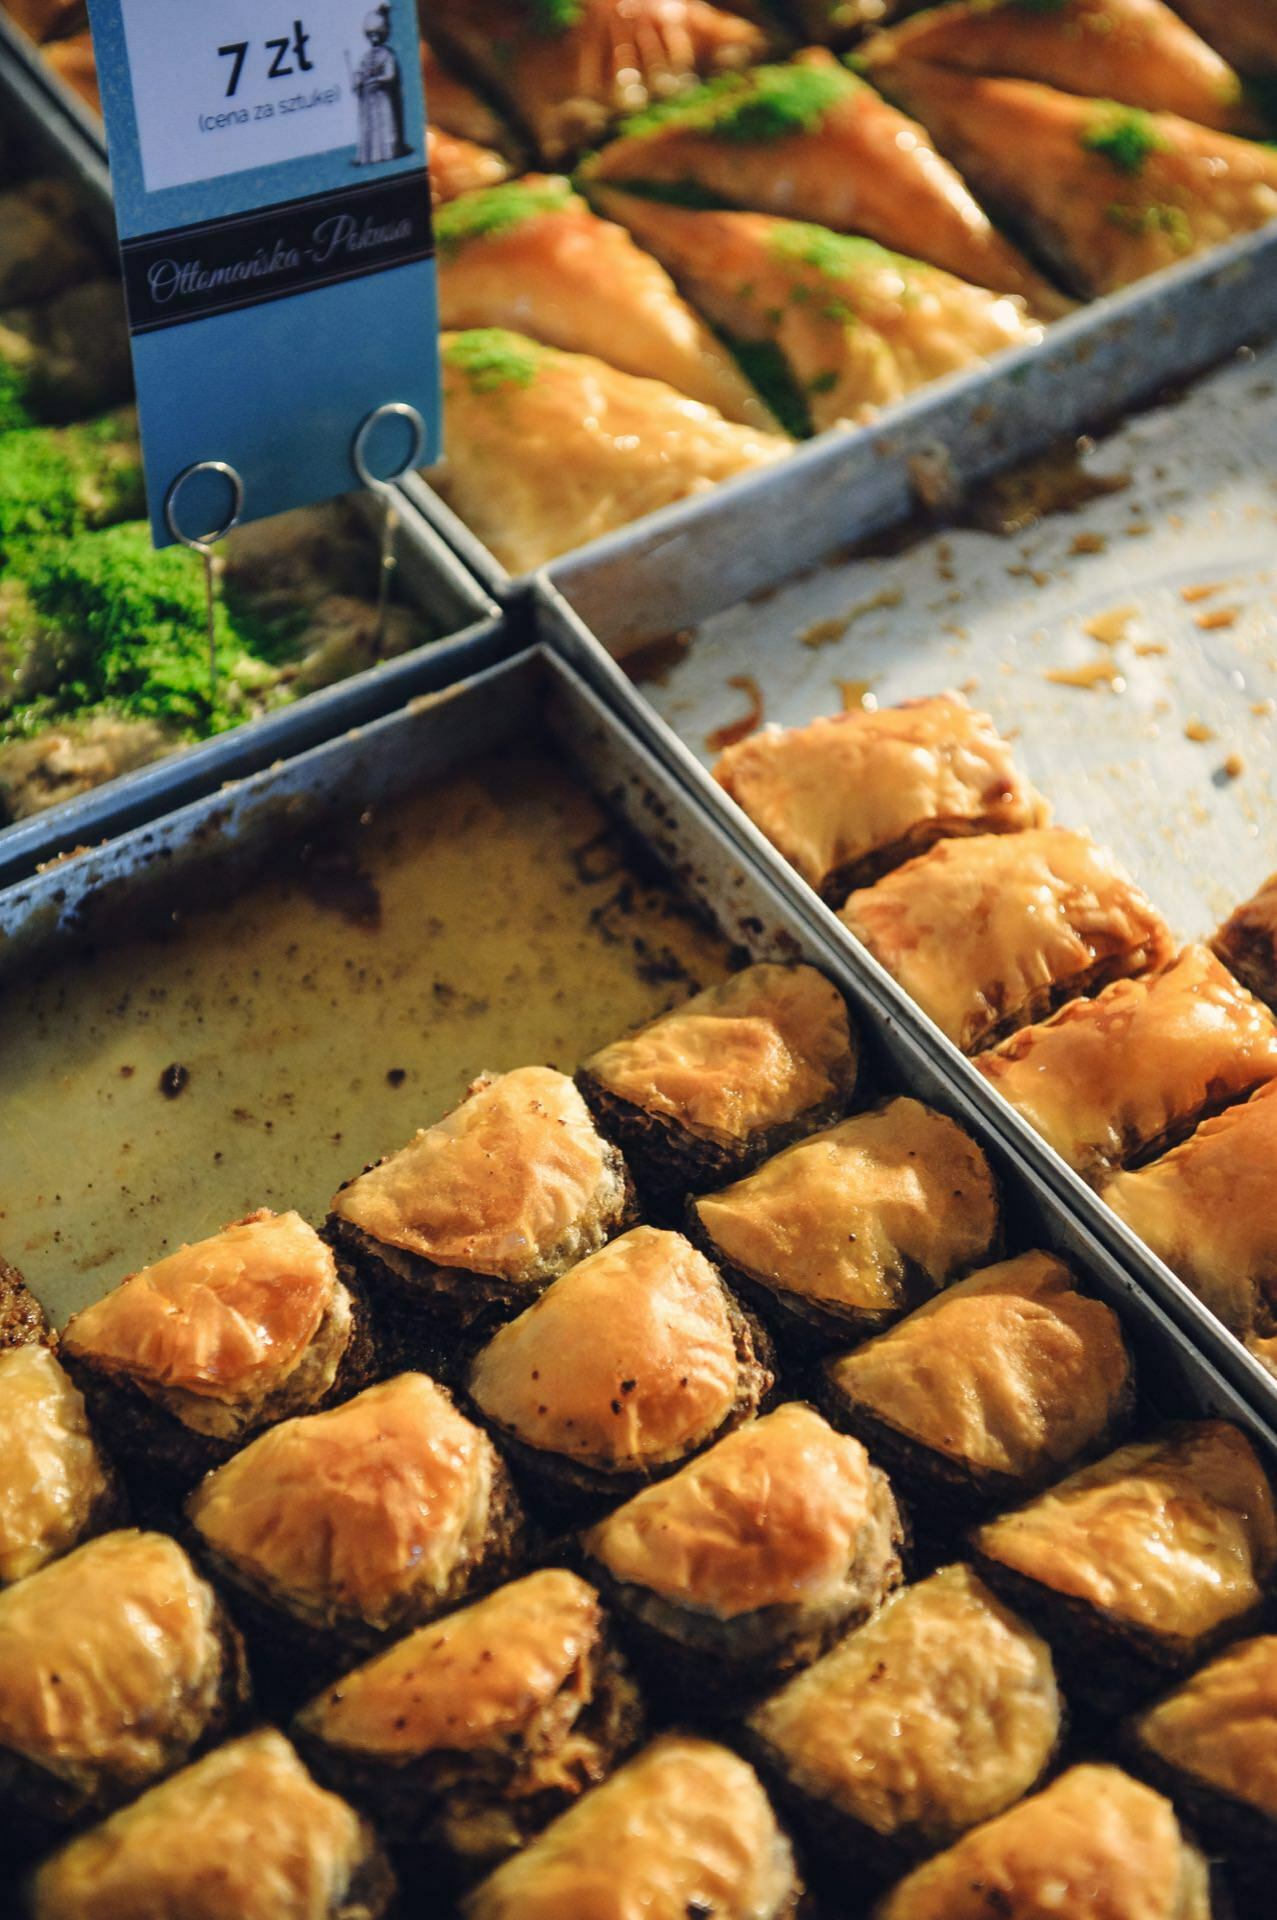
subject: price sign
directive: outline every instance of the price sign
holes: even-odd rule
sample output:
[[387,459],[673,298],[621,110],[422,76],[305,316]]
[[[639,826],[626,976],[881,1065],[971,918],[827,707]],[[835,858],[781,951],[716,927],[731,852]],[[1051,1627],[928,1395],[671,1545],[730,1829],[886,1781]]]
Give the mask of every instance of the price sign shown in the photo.
[[[117,209],[153,532],[157,545],[221,524],[227,513],[227,469],[237,475],[242,518],[256,518],[347,490],[358,482],[351,451],[365,421],[379,414],[383,428],[362,443],[361,463],[375,472],[398,471],[410,452],[424,461],[437,456],[439,415],[435,287],[416,8],[410,0],[90,0]],[[172,487],[191,468],[201,468],[174,515]],[[419,416],[425,439],[404,429]]]

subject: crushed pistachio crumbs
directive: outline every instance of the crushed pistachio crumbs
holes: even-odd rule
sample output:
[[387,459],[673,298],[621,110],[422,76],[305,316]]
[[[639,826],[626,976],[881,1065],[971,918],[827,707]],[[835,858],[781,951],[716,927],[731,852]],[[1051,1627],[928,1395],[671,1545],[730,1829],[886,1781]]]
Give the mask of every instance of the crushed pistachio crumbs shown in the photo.
[[625,121],[621,129],[622,137],[641,136],[672,124],[743,144],[774,141],[815,131],[828,111],[860,89],[863,83],[842,67],[808,67],[797,65],[763,65],[746,72],[720,75],[676,100],[660,103]]
[[481,328],[467,331],[449,344],[444,353],[446,363],[465,375],[473,392],[488,393],[510,385],[525,388],[533,384],[546,351],[522,335],[500,328]]
[[445,259],[453,257],[468,243],[502,233],[541,213],[561,211],[573,205],[577,198],[569,180],[555,176],[542,184],[532,185],[517,180],[468,193],[439,209],[435,216],[435,234],[440,253]]
[[1133,176],[1139,174],[1152,154],[1166,150],[1167,141],[1149,114],[1138,109],[1124,107],[1113,103],[1104,103],[1098,116],[1079,138],[1083,147],[1104,157],[1118,172]]

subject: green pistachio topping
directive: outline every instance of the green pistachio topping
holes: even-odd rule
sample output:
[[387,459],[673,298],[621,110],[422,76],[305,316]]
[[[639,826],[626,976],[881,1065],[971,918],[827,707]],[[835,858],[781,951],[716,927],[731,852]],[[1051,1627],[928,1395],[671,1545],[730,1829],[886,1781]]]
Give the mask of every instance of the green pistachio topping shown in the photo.
[[140,515],[144,510],[143,479],[133,411],[128,407],[85,424],[59,428],[37,428],[0,434],[0,556],[11,562],[22,544],[102,527]]
[[488,393],[508,386],[527,387],[536,379],[545,351],[522,335],[501,328],[480,328],[463,333],[447,346],[444,355],[446,363],[466,376],[473,392]]
[[1120,173],[1133,176],[1139,174],[1150,156],[1166,149],[1167,142],[1150,115],[1137,109],[1107,103],[1101,109],[1098,117],[1081,136],[1081,144],[1086,149],[1101,155]]
[[439,209],[435,217],[435,233],[441,257],[453,258],[468,243],[502,233],[538,215],[581,205],[568,179],[559,176],[537,185],[515,181],[468,193]]
[[676,100],[655,105],[622,124],[622,136],[642,135],[672,124],[743,144],[771,142],[816,131],[830,110],[865,84],[843,68],[791,64],[759,66],[746,73],[722,74]]
[[543,35],[550,36],[568,32],[580,22],[585,10],[585,0],[529,0],[529,10],[535,31]]

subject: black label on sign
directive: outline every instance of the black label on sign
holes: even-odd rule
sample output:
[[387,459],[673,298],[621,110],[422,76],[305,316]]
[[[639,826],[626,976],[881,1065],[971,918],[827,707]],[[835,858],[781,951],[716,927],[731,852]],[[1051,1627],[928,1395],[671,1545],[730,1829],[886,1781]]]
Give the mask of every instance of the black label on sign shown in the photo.
[[434,251],[428,176],[423,168],[391,178],[330,192],[244,214],[124,241],[121,248],[130,327],[136,335],[216,314],[241,309],[430,258]]

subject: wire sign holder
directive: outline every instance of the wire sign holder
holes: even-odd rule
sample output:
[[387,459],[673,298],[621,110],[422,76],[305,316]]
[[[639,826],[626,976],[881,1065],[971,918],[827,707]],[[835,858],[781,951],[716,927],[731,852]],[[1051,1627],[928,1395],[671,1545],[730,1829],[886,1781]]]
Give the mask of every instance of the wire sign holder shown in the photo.
[[[382,502],[384,512],[380,546],[378,604],[375,646],[379,656],[384,644],[393,578],[397,563],[395,539],[399,521],[395,482],[420,464],[427,444],[428,434],[426,424],[419,410],[404,401],[387,402],[369,413],[357,431],[352,446],[352,462],[361,484]],[[410,428],[412,437],[408,455],[401,465],[388,475],[378,476],[371,471],[367,458],[370,439],[380,422],[393,419],[405,421]]]
[[[218,674],[216,644],[215,544],[226,537],[239,522],[244,508],[245,492],[243,480],[234,467],[222,460],[203,460],[190,465],[177,475],[167,490],[164,501],[164,515],[166,526],[174,541],[200,555],[203,561],[206,599],[210,707],[215,707],[218,693]],[[230,507],[227,516],[212,529],[197,537],[186,533],[178,523],[176,512],[178,494],[187,482],[200,473],[212,473],[227,481],[230,488]]]

